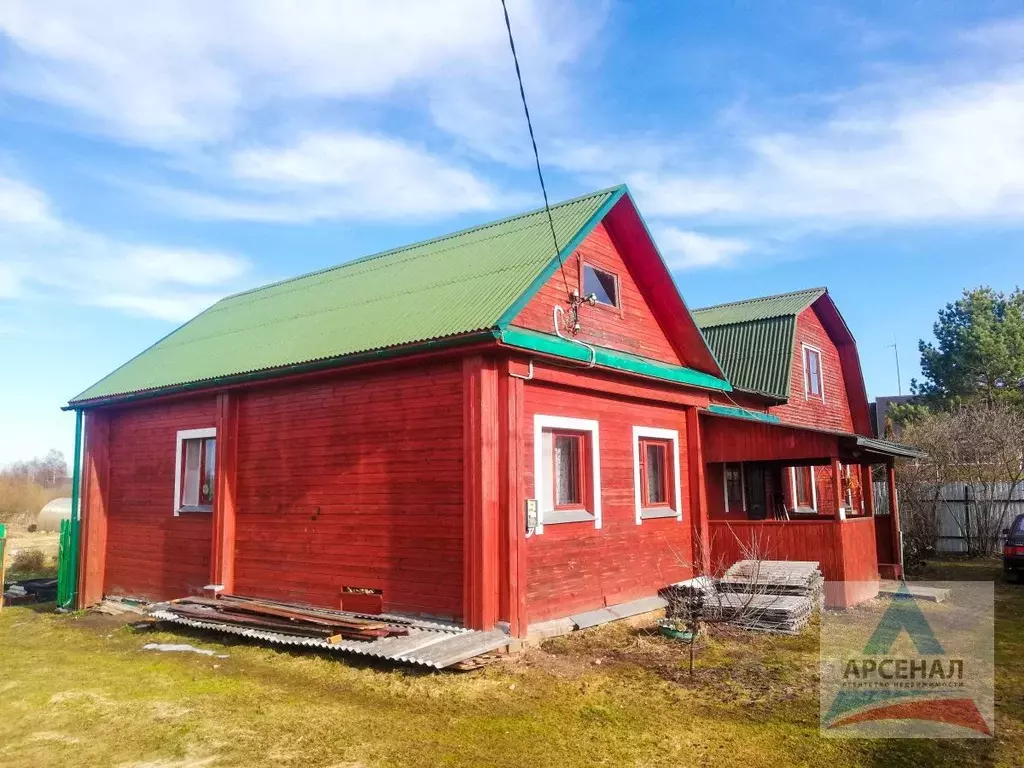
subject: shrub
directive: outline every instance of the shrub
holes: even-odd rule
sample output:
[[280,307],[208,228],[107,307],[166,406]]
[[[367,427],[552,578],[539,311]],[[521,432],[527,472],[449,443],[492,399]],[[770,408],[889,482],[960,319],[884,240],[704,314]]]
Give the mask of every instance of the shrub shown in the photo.
[[18,551],[12,560],[9,566],[9,571],[13,573],[39,573],[46,570],[47,560],[45,553],[37,549],[24,549]]

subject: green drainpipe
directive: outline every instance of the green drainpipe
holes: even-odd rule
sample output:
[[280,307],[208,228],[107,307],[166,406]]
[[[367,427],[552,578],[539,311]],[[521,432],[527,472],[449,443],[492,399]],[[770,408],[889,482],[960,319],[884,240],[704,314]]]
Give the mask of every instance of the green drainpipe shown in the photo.
[[60,596],[59,607],[65,609],[74,609],[77,592],[80,537],[80,498],[83,426],[83,410],[75,410],[76,416],[75,437],[73,461],[71,497],[70,544],[67,551],[68,563],[59,568],[59,575],[66,580],[63,585],[59,584],[58,589]]

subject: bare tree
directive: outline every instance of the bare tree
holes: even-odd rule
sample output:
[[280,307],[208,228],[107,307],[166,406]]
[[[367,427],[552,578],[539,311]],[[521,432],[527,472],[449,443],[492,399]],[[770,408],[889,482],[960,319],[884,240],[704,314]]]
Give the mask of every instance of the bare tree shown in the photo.
[[1001,530],[1008,515],[1015,493],[1024,483],[1024,412],[1010,404],[997,402],[993,404],[979,403],[925,416],[905,428],[904,440],[921,448],[928,453],[926,459],[902,462],[898,476],[901,505],[901,519],[907,552],[923,552],[935,545],[937,533],[937,513],[943,509],[952,510],[950,500],[943,497],[942,488],[951,484],[962,485],[972,507],[971,516],[949,514],[959,527],[971,555],[988,555],[998,548]]
[[[787,631],[784,617],[792,615],[797,625],[809,616],[813,606],[810,601],[804,608],[799,599],[800,584],[793,582],[794,595],[777,594],[778,570],[767,557],[767,538],[755,535],[748,541],[742,540],[730,529],[728,535],[732,536],[741,555],[737,563],[728,563],[720,556],[714,557],[714,534],[709,542],[698,535],[694,560],[691,564],[695,578],[666,591],[667,605],[665,625],[684,634],[688,638],[689,674],[693,677],[695,650],[699,636],[712,626],[726,624],[771,631]],[[810,600],[820,599],[820,595],[813,595]]]

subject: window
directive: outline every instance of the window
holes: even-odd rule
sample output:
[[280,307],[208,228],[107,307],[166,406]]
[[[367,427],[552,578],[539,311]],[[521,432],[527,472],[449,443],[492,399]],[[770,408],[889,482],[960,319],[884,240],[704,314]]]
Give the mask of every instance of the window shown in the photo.
[[583,269],[583,284],[582,288],[583,296],[587,297],[592,294],[596,296],[596,301],[600,304],[618,308],[619,302],[618,280],[615,274],[584,264]]
[[551,430],[553,445],[554,509],[580,509],[585,507],[584,485],[585,467],[584,463],[585,449],[585,435],[581,433],[565,433]]
[[814,468],[805,466],[791,468],[791,480],[793,491],[794,505],[798,511],[815,512],[817,507]]
[[743,464],[724,464],[724,481],[725,503],[726,512],[746,512]]
[[177,433],[177,446],[175,476],[175,502],[174,513],[185,512],[212,511],[214,502],[214,494],[216,471],[216,429],[185,430]]
[[596,421],[552,416],[536,415],[534,421],[534,468],[535,488],[534,495],[538,502],[539,518],[536,533],[542,533],[545,524],[593,521],[596,528],[601,528],[600,474],[598,426]]
[[647,518],[670,517],[681,519],[682,513],[678,456],[678,431],[648,427],[634,427],[634,472],[636,519],[637,525]]
[[821,351],[814,348],[804,345],[805,397],[809,398],[812,397],[824,399],[822,374],[821,365]]
[[644,438],[640,443],[641,499],[643,508],[662,506],[669,506],[671,493],[671,482],[669,476],[669,458],[671,451],[668,441],[648,439]]

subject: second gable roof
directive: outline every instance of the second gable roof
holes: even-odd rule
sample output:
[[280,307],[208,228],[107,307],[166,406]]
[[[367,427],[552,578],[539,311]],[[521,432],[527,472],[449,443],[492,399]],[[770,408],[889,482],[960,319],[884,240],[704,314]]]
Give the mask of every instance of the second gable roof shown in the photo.
[[800,291],[719,305],[693,310],[693,316],[726,373],[734,388],[784,401],[790,397],[792,362],[797,316],[828,292],[825,288],[813,288]]

